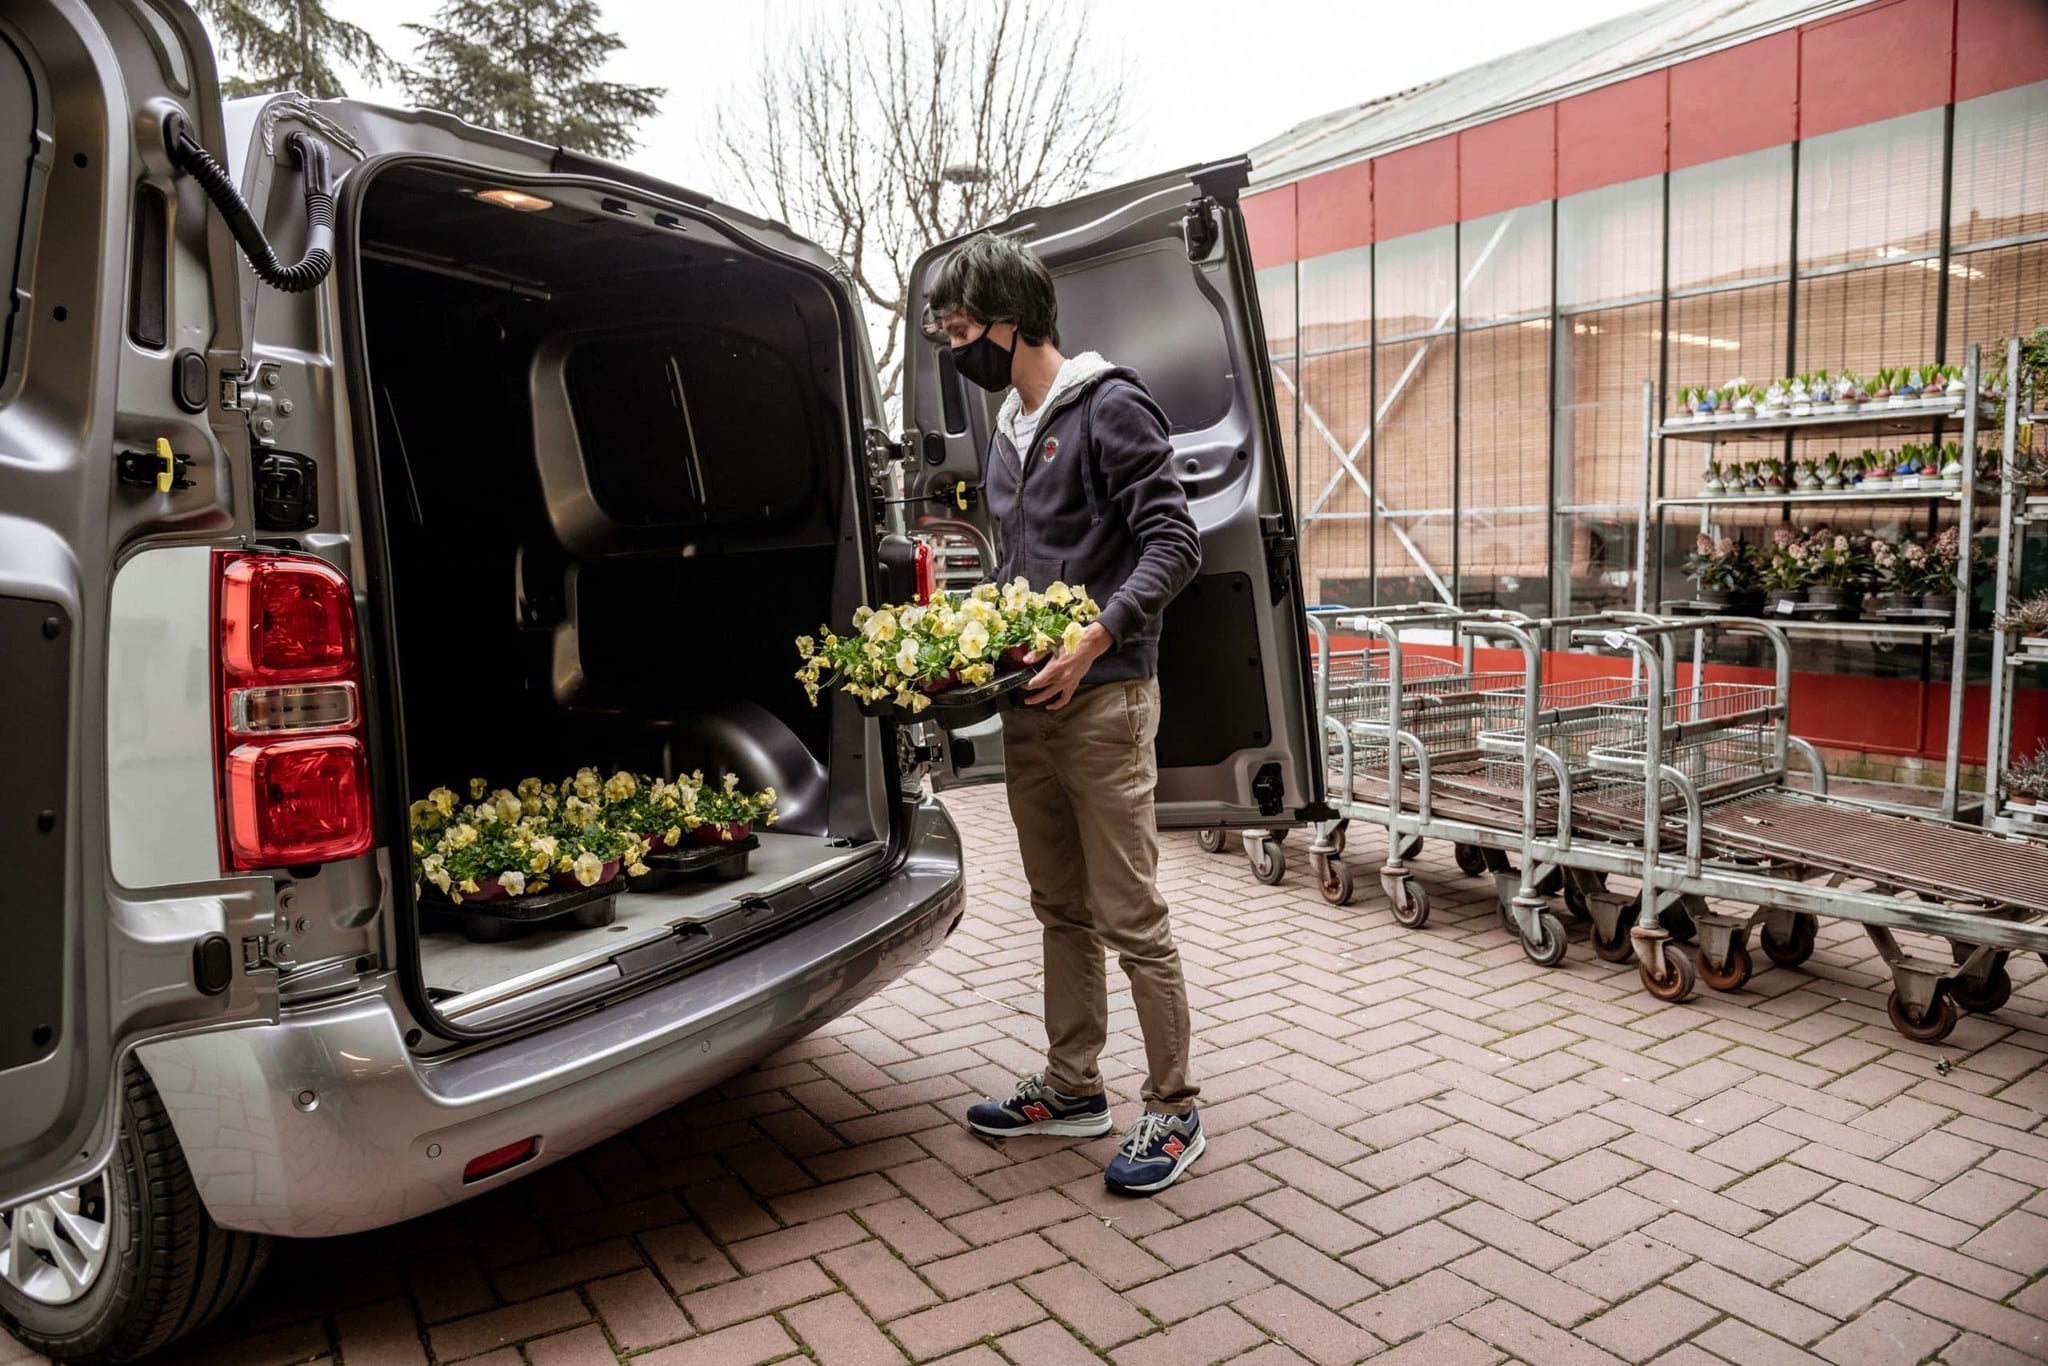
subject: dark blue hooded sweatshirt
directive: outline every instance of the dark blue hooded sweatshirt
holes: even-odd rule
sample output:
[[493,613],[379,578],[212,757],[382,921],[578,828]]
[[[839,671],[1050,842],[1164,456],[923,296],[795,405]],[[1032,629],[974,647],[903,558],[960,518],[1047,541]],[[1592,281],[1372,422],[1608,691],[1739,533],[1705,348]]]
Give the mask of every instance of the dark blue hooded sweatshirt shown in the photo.
[[1200,569],[1200,540],[1183,491],[1172,471],[1167,420],[1136,373],[1090,352],[1066,359],[1041,409],[1029,452],[1019,453],[1013,441],[1022,399],[1012,389],[996,421],[985,491],[998,535],[998,584],[1022,577],[1041,592],[1057,581],[1084,589],[1103,609],[1101,620],[1116,644],[1094,664],[1085,680],[1089,685],[1155,675],[1162,612]]

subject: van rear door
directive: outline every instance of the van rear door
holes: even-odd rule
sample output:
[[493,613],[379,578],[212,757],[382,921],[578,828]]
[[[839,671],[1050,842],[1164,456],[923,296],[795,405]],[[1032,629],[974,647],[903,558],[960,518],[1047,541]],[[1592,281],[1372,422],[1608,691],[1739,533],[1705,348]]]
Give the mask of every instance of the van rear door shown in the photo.
[[[109,849],[108,727],[108,624],[115,571],[143,541],[217,542],[236,533],[237,483],[247,501],[247,433],[220,406],[222,376],[242,366],[233,239],[192,182],[171,172],[161,125],[175,109],[223,161],[222,112],[214,64],[197,17],[182,4],[28,0],[0,9],[0,378],[0,745],[7,762],[0,784],[0,920],[6,936],[0,994],[0,1208],[83,1180],[107,1160],[118,1066],[135,1043],[170,1031],[275,1018],[275,977],[259,950],[271,916],[267,879],[206,879],[144,891],[117,884]],[[212,614],[149,623],[206,657]],[[203,670],[161,686],[209,689]],[[213,802],[209,793],[179,793],[178,802]],[[217,874],[218,851],[199,861]]]
[[[1310,818],[1323,806],[1324,784],[1309,681],[1310,667],[1295,523],[1245,229],[1237,201],[1250,165],[1242,159],[1160,176],[1011,217],[990,230],[1027,241],[1054,275],[1063,352],[1095,351],[1137,371],[1169,417],[1174,463],[1202,538],[1202,571],[1166,612],[1163,625],[1157,807],[1162,829],[1279,825]],[[912,319],[905,366],[905,421],[916,433],[907,492],[923,499],[922,529],[956,554],[990,535],[985,506],[956,496],[961,485],[979,486],[1000,396],[987,396],[960,377],[945,349],[924,343]],[[948,739],[937,786],[1000,777],[1000,726],[988,724]],[[957,241],[928,250],[912,271],[910,297],[914,316],[939,265]]]

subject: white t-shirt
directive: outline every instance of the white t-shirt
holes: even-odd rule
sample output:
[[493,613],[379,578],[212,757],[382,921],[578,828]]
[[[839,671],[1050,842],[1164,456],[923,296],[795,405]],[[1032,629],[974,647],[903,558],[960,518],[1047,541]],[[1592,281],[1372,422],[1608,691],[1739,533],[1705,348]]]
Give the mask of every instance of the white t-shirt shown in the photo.
[[1021,460],[1028,461],[1031,454],[1036,431],[1044,411],[1042,403],[1039,408],[1027,414],[1020,410],[1012,420],[1015,447]]

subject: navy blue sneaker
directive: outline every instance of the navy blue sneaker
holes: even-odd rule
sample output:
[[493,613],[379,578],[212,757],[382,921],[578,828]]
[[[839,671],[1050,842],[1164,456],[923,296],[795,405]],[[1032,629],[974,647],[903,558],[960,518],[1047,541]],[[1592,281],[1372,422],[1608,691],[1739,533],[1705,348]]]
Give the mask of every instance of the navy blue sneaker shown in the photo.
[[1026,1134],[1094,1137],[1110,1132],[1112,1125],[1108,1101],[1103,1093],[1082,1097],[1067,1096],[1047,1086],[1041,1073],[1022,1078],[1014,1095],[1003,1101],[984,1101],[971,1106],[967,1113],[968,1124],[976,1132],[986,1136],[1005,1137]]
[[1205,1139],[1200,1126],[1198,1111],[1192,1110],[1183,1118],[1146,1111],[1128,1131],[1118,1152],[1105,1171],[1106,1186],[1121,1193],[1140,1195],[1155,1193],[1174,1183],[1205,1149]]

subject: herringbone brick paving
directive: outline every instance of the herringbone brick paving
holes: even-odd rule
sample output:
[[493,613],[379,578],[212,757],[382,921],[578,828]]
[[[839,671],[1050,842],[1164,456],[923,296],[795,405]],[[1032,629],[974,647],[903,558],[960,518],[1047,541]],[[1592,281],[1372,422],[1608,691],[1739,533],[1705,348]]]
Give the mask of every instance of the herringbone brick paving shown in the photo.
[[[628,1359],[651,1366],[746,1366],[805,1355],[826,1363],[1290,1362],[1562,1363],[2011,1362],[2048,1359],[2048,982],[2038,961],[2015,962],[2012,1004],[1932,1047],[1903,1041],[1884,1019],[1885,977],[1855,928],[1827,923],[1806,970],[1763,969],[1744,992],[1662,1007],[1576,937],[1565,967],[1536,968],[1499,924],[1490,893],[1432,845],[1423,862],[1437,908],[1424,932],[1395,926],[1370,874],[1380,843],[1355,831],[1359,902],[1326,907],[1299,866],[1279,889],[1255,884],[1241,855],[1203,856],[1187,836],[1167,837],[1163,875],[1187,963],[1210,1148],[1187,1181],[1151,1201],[1110,1198],[1098,1175],[1115,1139],[982,1142],[962,1129],[959,1110],[1039,1065],[1038,946],[1000,793],[953,800],[968,841],[973,896],[965,923],[929,963],[861,1010],[720,1089],[592,1151],[453,1211],[373,1235],[286,1246],[253,1302],[182,1353],[182,1360],[243,1366],[323,1360],[345,1366],[563,1366]],[[1120,1125],[1133,1117],[1142,1055],[1125,995],[1106,1067]]]

